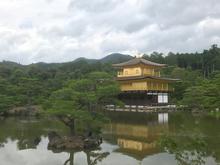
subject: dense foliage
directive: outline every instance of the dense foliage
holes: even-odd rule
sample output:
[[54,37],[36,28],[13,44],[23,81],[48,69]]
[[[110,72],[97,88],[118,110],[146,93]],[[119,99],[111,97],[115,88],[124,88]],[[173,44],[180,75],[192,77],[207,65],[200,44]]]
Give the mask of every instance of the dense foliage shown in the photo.
[[[100,60],[78,59],[75,61],[67,63],[52,64],[40,63],[28,65],[26,66],[11,62],[0,62],[0,113],[13,107],[31,105],[45,105],[52,98],[63,92],[67,94],[75,86],[82,85],[88,83],[95,82],[90,73],[93,72],[104,72],[112,78],[116,74],[115,70],[111,68],[111,63],[115,63],[125,61],[132,57],[128,55],[124,56],[120,54],[113,54]],[[172,95],[172,102],[183,104],[186,104],[190,107],[201,109],[214,109],[219,108],[219,87],[220,53],[220,49],[214,44],[211,48],[200,53],[173,53],[171,52],[166,55],[155,52],[149,55],[144,55],[145,58],[155,62],[168,64],[169,67],[164,69],[162,75],[180,79],[182,80],[174,85],[175,91]],[[96,91],[96,96],[92,95],[91,90],[83,94],[83,90],[77,91],[79,89],[84,89],[84,87],[80,88],[77,87],[75,92],[81,93],[81,94],[86,96],[86,100],[81,100],[83,104],[84,108],[90,106],[94,106],[94,103],[102,104],[106,102],[112,86],[104,86]],[[104,100],[98,100],[98,97],[104,97]],[[103,76],[106,77],[102,73],[99,79]],[[68,104],[64,104],[63,105],[68,106]]]
[[175,91],[172,95],[172,102],[185,105],[191,109],[204,110],[212,111],[213,110],[218,110],[220,107],[220,92],[219,94],[220,88],[219,84],[220,80],[220,48],[216,47],[218,46],[213,44],[209,50],[205,50],[201,53],[181,53],[173,54],[175,53],[170,53],[166,56],[161,53],[154,52],[150,55],[143,55],[146,59],[160,63],[164,63],[169,66],[163,71],[163,75],[170,76],[174,78],[178,78],[182,80],[174,84]]
[[95,71],[100,71],[107,72],[113,74],[111,67],[107,64],[103,64],[99,63],[89,64],[85,61],[79,61],[77,62],[61,64],[42,64],[42,63],[25,66],[14,63],[8,62],[4,62],[0,63],[0,107],[0,111],[3,111],[13,107],[29,105],[43,104],[50,96],[53,92],[63,88],[66,83],[70,80],[77,79],[82,79],[89,73]]

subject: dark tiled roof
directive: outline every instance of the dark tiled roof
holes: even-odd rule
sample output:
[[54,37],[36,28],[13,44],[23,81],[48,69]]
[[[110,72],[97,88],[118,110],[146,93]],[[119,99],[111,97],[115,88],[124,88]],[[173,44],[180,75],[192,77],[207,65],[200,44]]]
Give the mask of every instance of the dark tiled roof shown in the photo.
[[134,80],[147,79],[147,78],[150,79],[164,80],[171,81],[179,81],[180,79],[166,78],[162,77],[148,76],[132,76],[128,77],[117,77],[116,80],[121,81],[130,80]]
[[167,65],[165,64],[161,64],[149,61],[142,58],[135,58],[133,59],[132,59],[128,61],[121,63],[117,64],[113,64],[113,67],[117,67],[130,66],[142,63],[142,64],[147,65],[155,66],[162,67]]

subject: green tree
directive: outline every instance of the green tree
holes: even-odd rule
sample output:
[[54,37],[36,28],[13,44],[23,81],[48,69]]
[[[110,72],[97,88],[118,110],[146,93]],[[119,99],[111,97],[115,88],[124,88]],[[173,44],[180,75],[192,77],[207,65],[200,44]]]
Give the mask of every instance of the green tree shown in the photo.
[[2,95],[0,93],[0,101],[1,99],[0,104],[0,115],[3,115],[5,112],[6,111],[10,108],[13,107],[14,103],[13,105],[14,97],[10,96]]
[[87,78],[78,80],[72,80],[66,83],[65,87],[52,93],[48,101],[45,105],[48,110],[47,113],[52,114],[58,117],[64,124],[70,128],[72,136],[76,133],[76,129],[81,129],[75,126],[77,122],[77,125],[83,125],[86,129],[90,131],[94,131],[98,132],[101,124],[103,120],[103,116],[93,110],[100,108],[103,105],[110,103],[114,103],[118,100],[116,98],[120,90],[119,90],[118,86],[111,78],[108,74],[101,72],[94,72],[87,75]]
[[219,109],[220,107],[220,90],[219,92],[220,86],[220,74],[217,74],[213,79],[209,80],[205,80],[198,82],[198,84],[194,86],[187,88],[184,94],[184,96],[182,102],[183,104],[188,106],[191,108],[202,110],[212,110]]

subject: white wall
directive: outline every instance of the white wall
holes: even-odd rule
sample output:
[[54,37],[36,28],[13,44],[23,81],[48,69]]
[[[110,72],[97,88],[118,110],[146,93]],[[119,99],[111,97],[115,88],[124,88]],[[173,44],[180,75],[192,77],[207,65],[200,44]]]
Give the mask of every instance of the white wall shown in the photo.
[[158,103],[168,103],[168,93],[158,93]]

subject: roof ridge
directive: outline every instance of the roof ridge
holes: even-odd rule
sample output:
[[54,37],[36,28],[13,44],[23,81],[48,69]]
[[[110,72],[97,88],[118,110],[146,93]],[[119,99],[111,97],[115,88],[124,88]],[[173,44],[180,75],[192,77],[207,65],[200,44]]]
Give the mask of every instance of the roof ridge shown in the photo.
[[111,65],[114,67],[130,66],[135,65],[141,63],[145,64],[146,65],[156,66],[161,67],[166,66],[166,64],[161,64],[147,60],[141,57],[139,58],[134,58],[128,61],[116,64]]

